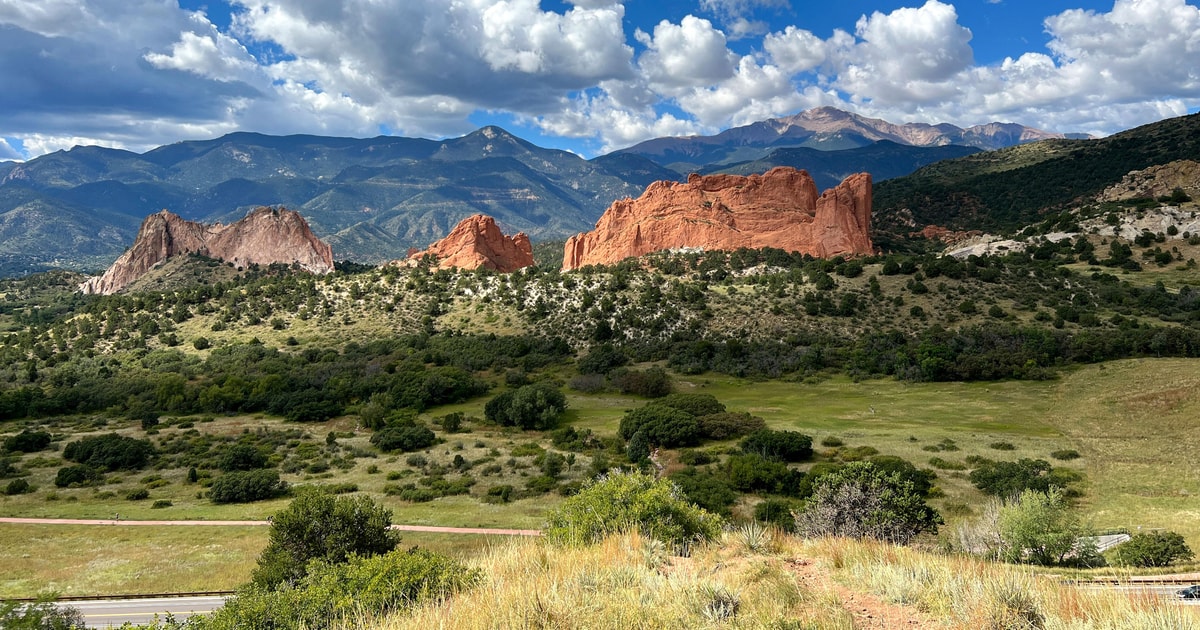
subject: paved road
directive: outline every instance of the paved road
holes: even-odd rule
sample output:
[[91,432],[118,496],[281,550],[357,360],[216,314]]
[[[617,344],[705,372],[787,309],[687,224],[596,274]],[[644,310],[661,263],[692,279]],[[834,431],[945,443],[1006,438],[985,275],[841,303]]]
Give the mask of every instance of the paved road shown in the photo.
[[[134,599],[72,601],[62,602],[63,606],[71,606],[81,611],[89,628],[116,628],[127,622],[135,624],[144,624],[152,622],[156,614],[161,617],[169,612],[179,619],[185,618],[194,613],[206,613],[223,606],[225,597],[174,597]],[[203,520],[199,521],[165,520],[62,519],[0,517],[0,523],[21,524],[118,526],[261,526],[270,525],[270,521]],[[448,527],[416,525],[391,525],[393,529],[404,531],[456,534],[516,536],[541,536],[540,530]]]
[[[262,526],[269,525],[270,521],[196,520],[138,520],[84,519],[24,518],[0,517],[0,523],[17,524],[85,525],[126,526]],[[417,525],[394,525],[393,529],[404,531],[457,534],[520,536],[541,536],[540,530],[450,527]]]
[[225,598],[220,596],[208,596],[204,597],[184,597],[60,602],[60,605],[73,607],[81,612],[89,628],[117,628],[127,622],[140,625],[151,623],[156,615],[161,619],[169,612],[177,619],[183,619],[193,615],[211,612],[224,604]]

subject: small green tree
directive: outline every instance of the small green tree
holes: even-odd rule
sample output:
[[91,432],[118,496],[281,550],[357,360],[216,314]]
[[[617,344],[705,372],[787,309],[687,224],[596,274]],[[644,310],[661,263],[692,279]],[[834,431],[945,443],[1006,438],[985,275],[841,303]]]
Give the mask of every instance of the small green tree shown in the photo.
[[1041,565],[1049,565],[1063,562],[1076,547],[1078,540],[1087,533],[1076,512],[1072,509],[1060,488],[1052,487],[1047,491],[1025,490],[1014,500],[1000,508],[998,522],[1001,544],[1000,555],[1003,560],[1016,563],[1025,562]]
[[640,431],[633,434],[630,439],[626,447],[626,456],[631,463],[640,465],[648,459],[651,452],[649,442],[644,431]]
[[317,491],[302,492],[287,508],[273,516],[268,545],[260,556],[252,577],[253,582],[271,588],[298,580],[306,575],[308,562],[317,559],[332,563],[345,562],[351,555],[372,556],[392,551],[400,541],[399,535],[391,529],[391,511],[376,504],[368,496],[335,496]]
[[1175,532],[1163,531],[1159,532],[1137,533],[1132,535],[1130,540],[1117,546],[1113,551],[1114,563],[1125,566],[1142,567],[1164,567],[1181,560],[1193,560],[1194,554],[1182,536]]
[[820,478],[805,506],[796,516],[796,530],[805,536],[841,536],[855,538],[872,538],[903,544],[925,531],[935,532],[942,519],[934,509],[927,505],[922,494],[914,488],[913,483],[894,472],[887,472],[868,462],[853,462]]
[[582,489],[549,513],[545,533],[548,539],[558,544],[577,545],[592,543],[614,533],[636,529],[646,536],[668,543],[678,544],[690,541],[714,539],[721,531],[721,518],[688,502],[678,486],[666,479],[656,479],[652,476],[635,472],[611,474],[586,483]]

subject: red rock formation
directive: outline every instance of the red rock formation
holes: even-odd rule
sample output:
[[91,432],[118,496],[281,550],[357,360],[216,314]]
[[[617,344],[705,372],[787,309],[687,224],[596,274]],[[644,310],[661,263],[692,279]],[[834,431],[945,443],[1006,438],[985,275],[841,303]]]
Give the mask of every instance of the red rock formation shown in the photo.
[[982,235],[983,234],[980,230],[960,231],[956,231],[937,225],[929,225],[919,231],[910,232],[910,237],[922,237],[928,240],[937,240],[948,245],[953,245]]
[[530,241],[523,232],[510,237],[504,235],[492,217],[478,214],[464,219],[453,228],[449,235],[433,244],[425,251],[410,253],[408,260],[415,261],[427,255],[432,255],[437,259],[439,268],[475,269],[483,267],[507,273],[535,264]]
[[779,166],[762,175],[691,175],[686,183],[661,181],[651,184],[640,198],[615,201],[599,220],[594,231],[570,237],[565,246],[563,270],[572,270],[588,264],[610,264],[626,258],[661,250],[686,247],[723,250],[770,247],[825,257],[870,254],[874,251],[869,234],[872,194],[870,174],[857,173],[818,197],[815,184],[807,172]]
[[259,207],[240,220],[229,225],[216,224],[208,225],[187,221],[166,210],[147,217],[143,222],[133,245],[101,276],[91,278],[79,287],[83,293],[112,294],[122,289],[171,256],[196,253],[240,265],[295,264],[312,273],[327,273],[333,270],[332,248],[312,234],[306,221],[296,212],[280,208]]

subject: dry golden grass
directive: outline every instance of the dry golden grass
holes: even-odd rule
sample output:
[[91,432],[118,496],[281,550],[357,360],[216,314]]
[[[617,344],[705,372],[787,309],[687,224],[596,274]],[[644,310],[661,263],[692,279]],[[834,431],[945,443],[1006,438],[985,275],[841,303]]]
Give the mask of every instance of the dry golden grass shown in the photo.
[[486,574],[484,584],[445,603],[427,605],[406,616],[393,617],[375,626],[381,629],[430,628],[480,629],[487,628],[693,628],[716,627],[747,628],[853,628],[851,617],[827,594],[802,588],[779,554],[748,553],[728,544],[701,548],[690,558],[671,558],[661,546],[631,534],[612,537],[600,544],[580,549],[557,548],[540,541],[522,541],[499,546],[480,556],[475,562]]
[[[1192,610],[1160,597],[1072,587],[1020,568],[953,556],[942,556],[888,544],[834,539],[806,540],[775,534],[763,544],[747,544],[747,536],[734,531],[719,542],[696,549],[690,558],[670,557],[662,546],[631,534],[614,536],[599,544],[581,549],[558,548],[541,541],[516,541],[491,548],[471,561],[486,575],[483,584],[446,602],[430,603],[408,613],[373,622],[360,620],[352,627],[386,630],[447,628],[466,629],[535,628],[785,628],[828,629],[909,627],[985,630],[1040,628],[1048,630],[1182,630],[1200,627],[1200,619]],[[796,571],[807,562],[821,567],[820,571]]]
[[1039,577],[1026,568],[995,564],[964,557],[935,555],[882,543],[825,539],[798,543],[798,553],[819,557],[832,568],[837,579],[848,585],[874,593],[887,601],[909,605],[946,620],[951,627],[987,630],[1042,628],[1049,630],[1155,630],[1200,628],[1200,618],[1191,607],[1184,607],[1164,598],[1143,594],[1068,586],[1048,577]]

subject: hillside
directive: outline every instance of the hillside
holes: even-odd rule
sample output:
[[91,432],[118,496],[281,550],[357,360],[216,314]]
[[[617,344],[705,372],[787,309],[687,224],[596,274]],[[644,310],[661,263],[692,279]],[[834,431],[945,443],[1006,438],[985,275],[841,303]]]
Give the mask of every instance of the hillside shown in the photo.
[[1044,215],[1080,204],[1120,181],[1129,172],[1179,160],[1200,160],[1200,113],[1147,125],[1098,140],[1048,140],[950,160],[928,166],[908,176],[880,183],[875,189],[876,227],[881,230],[900,233],[934,224],[961,230],[971,229],[1010,232],[1040,220]]

